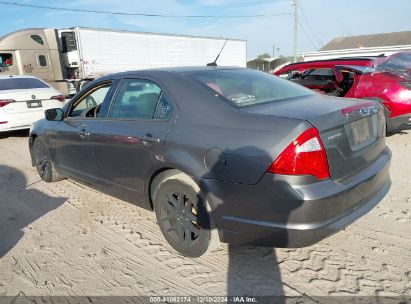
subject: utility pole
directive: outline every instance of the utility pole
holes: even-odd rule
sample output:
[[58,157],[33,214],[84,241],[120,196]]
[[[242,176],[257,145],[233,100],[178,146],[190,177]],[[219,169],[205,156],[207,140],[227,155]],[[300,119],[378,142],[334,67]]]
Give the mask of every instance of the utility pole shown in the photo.
[[293,58],[293,63],[297,62],[298,50],[298,16],[299,0],[291,0],[291,4],[293,8],[294,12],[294,39]]

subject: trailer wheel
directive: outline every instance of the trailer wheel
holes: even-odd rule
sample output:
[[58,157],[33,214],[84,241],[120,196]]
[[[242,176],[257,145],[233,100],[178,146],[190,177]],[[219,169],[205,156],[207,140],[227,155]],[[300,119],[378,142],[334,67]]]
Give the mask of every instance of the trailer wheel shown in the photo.
[[91,80],[81,80],[83,81],[79,81],[77,84],[77,93],[81,91],[90,81]]

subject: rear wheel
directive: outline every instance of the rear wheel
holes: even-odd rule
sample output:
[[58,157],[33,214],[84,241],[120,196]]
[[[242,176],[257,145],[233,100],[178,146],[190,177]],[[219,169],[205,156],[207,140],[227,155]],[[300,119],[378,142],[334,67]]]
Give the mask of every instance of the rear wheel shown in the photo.
[[154,192],[154,207],[156,214],[158,223],[163,234],[166,239],[174,249],[184,256],[193,257],[198,257],[209,251],[213,250],[219,245],[219,241],[217,233],[213,228],[212,222],[201,197],[198,186],[187,175],[180,173],[164,179],[159,182]]
[[32,152],[34,163],[38,173],[42,180],[49,182],[54,182],[64,179],[59,176],[55,169],[46,147],[39,139],[36,139],[33,144],[32,148]]

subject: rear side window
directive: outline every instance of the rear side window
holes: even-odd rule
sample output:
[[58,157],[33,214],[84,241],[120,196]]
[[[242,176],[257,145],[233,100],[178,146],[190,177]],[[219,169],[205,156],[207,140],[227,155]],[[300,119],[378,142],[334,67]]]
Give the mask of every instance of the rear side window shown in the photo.
[[[120,86],[118,94],[114,100],[108,115],[109,118],[126,119],[133,119],[142,120],[153,119],[157,107],[157,103],[161,93],[160,87],[151,81],[132,79],[124,80]],[[160,113],[157,115],[168,115],[165,113]]]
[[35,78],[9,78],[5,79],[0,79],[0,90],[11,90],[26,89],[45,88],[49,88],[49,86],[45,83]]
[[154,119],[159,119],[166,120],[170,118],[172,111],[172,105],[169,101],[165,96],[163,93],[162,96],[159,101],[156,108],[154,116]]
[[211,89],[223,96],[235,106],[240,107],[248,106],[268,102],[273,102],[289,98],[293,98],[306,95],[315,94],[307,89],[291,82],[263,72],[245,69],[234,69],[232,70],[210,70],[193,73],[188,75],[208,86]]

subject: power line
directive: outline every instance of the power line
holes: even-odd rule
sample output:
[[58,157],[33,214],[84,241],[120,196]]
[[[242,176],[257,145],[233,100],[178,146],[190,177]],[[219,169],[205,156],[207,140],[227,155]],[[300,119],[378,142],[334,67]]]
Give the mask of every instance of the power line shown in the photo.
[[322,46],[322,42],[314,32],[312,29],[312,28],[309,22],[307,17],[306,16],[303,8],[301,4],[300,7],[300,8],[304,19],[306,24],[307,24],[307,26],[313,37],[316,41],[318,45]]
[[101,11],[95,10],[79,9],[63,7],[57,7],[25,4],[13,2],[0,1],[0,4],[8,5],[13,6],[25,7],[39,9],[43,9],[63,11],[76,12],[84,13],[107,14],[115,15],[134,16],[150,17],[171,18],[208,18],[219,19],[242,18],[249,18],[272,17],[276,17],[281,16],[292,15],[289,13],[276,13],[248,15],[231,15],[227,16],[209,15],[172,15],[156,14],[138,13],[134,13],[114,11]]
[[317,49],[318,47],[309,36],[302,25],[299,19],[298,22],[298,23],[303,32],[306,37],[311,43],[314,48]]

